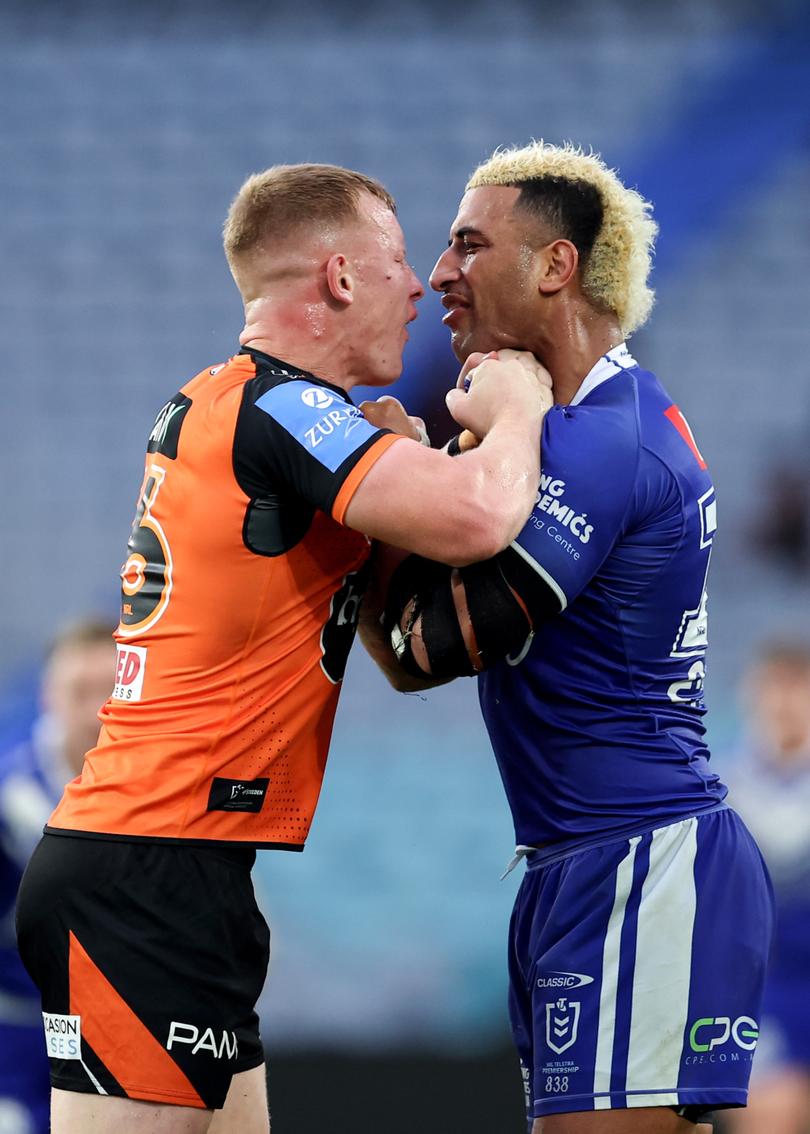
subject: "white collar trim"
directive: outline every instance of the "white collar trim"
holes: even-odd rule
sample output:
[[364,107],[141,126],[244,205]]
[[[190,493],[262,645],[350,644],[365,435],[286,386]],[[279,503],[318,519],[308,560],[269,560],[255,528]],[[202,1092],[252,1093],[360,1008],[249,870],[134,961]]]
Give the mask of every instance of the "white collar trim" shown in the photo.
[[599,359],[585,378],[569,404],[573,406],[579,404],[597,387],[620,371],[635,367],[639,365],[629,352],[625,342],[613,348]]

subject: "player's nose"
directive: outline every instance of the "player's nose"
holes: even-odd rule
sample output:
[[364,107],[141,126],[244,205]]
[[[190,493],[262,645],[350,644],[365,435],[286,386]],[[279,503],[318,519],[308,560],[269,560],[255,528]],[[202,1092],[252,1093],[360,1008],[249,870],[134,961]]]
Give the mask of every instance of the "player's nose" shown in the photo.
[[438,292],[446,290],[447,286],[459,278],[458,264],[452,248],[447,248],[443,254],[439,257],[429,277],[429,282],[432,289]]

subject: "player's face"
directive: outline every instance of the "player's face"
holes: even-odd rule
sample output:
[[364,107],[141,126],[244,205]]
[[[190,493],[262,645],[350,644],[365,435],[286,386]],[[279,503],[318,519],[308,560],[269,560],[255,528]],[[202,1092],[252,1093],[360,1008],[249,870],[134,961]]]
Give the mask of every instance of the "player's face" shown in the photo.
[[354,271],[356,286],[354,321],[352,329],[355,356],[353,369],[361,383],[371,385],[388,385],[398,378],[402,369],[402,354],[408,338],[407,324],[417,317],[416,303],[424,294],[423,286],[408,262],[403,233],[396,217],[382,201],[369,194],[363,198],[360,209],[361,223],[352,247],[351,265]]
[[757,727],[766,746],[779,754],[801,753],[810,761],[810,670],[772,661],[761,666],[749,690],[757,720]]
[[463,362],[473,351],[486,352],[503,348],[532,349],[539,311],[536,277],[537,256],[527,240],[527,220],[514,206],[521,192],[517,188],[487,186],[470,190],[464,195],[450,233],[449,247],[439,258],[430,276],[431,287],[443,295],[442,301],[448,312],[442,321],[451,330],[451,345],[458,359]]

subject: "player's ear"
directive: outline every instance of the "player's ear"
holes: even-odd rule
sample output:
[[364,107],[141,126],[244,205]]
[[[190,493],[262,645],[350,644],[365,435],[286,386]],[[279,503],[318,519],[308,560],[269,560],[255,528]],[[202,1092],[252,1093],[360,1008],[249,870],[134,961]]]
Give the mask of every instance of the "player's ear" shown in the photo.
[[347,305],[351,304],[354,299],[355,283],[349,262],[343,254],[335,253],[327,260],[326,271],[326,279],[327,287],[331,296],[338,304]]
[[563,239],[557,239],[540,250],[540,270],[538,284],[538,288],[541,294],[548,295],[558,292],[569,283],[577,271],[579,258],[577,249],[571,241]]

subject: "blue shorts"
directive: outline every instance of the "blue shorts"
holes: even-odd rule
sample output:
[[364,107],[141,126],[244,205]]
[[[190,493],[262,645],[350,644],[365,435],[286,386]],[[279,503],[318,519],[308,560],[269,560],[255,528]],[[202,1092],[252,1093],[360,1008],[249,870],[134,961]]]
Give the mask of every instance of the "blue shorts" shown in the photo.
[[770,882],[758,848],[739,817],[726,806],[657,829],[567,853],[536,852],[527,859],[528,868],[517,897],[510,932],[510,1018],[522,1065],[529,1122],[546,1114],[649,1106],[716,1108],[744,1105],[757,1037],[765,968],[772,934],[773,902]]

